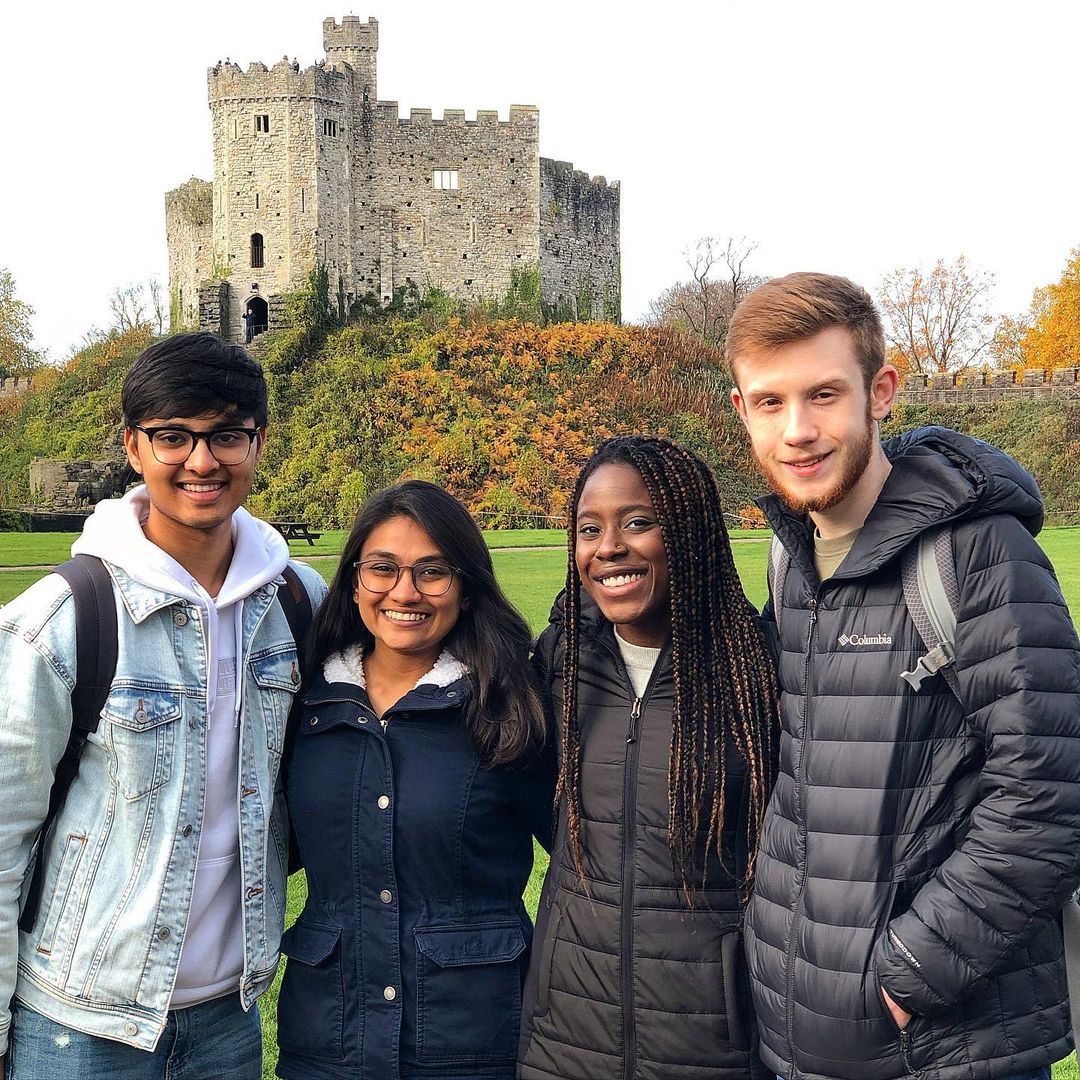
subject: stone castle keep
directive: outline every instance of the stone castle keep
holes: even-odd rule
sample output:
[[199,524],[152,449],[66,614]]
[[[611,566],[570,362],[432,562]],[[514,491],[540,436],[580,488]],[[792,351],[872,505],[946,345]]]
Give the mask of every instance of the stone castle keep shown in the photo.
[[619,186],[539,155],[539,112],[532,106],[512,105],[504,122],[495,111],[481,111],[470,121],[462,111],[447,109],[439,121],[425,108],[400,118],[397,102],[377,100],[378,21],[347,16],[323,20],[324,59],[305,69],[285,58],[270,68],[256,61],[246,71],[226,60],[207,72],[215,165],[212,183],[194,178],[166,195],[172,330],[199,325],[236,342],[245,339],[244,311],[251,309],[256,329],[280,325],[284,294],[298,286],[317,263],[326,265],[334,293],[340,280],[348,302],[370,293],[385,304],[408,278],[420,286],[437,285],[461,297],[500,296],[509,289],[512,272],[539,269],[544,303],[567,306],[580,317],[620,318]]

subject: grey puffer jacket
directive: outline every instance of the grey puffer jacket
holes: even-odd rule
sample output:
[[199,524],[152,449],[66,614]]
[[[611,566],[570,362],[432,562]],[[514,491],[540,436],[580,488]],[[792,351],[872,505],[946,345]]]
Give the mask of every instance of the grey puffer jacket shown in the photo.
[[[782,721],[779,776],[766,818],[747,924],[747,949],[764,1062],[775,1073],[799,1080],[884,1080],[915,1075],[927,1080],[989,1080],[1028,1072],[1059,1059],[1072,1048],[1059,912],[1080,878],[1080,664],[1077,637],[1050,564],[1032,538],[1042,524],[1041,500],[1031,476],[994,448],[944,429],[921,429],[885,444],[893,469],[863,529],[833,579],[817,581],[808,528],[771,496],[761,503],[792,559],[779,618]],[[924,530],[951,521],[960,594],[956,661],[964,709],[937,676],[916,695],[899,677],[924,651],[903,601],[898,557]],[[902,1034],[883,1005],[881,986],[914,1017]]]
[[[742,913],[736,882],[746,869],[748,780],[741,757],[728,745],[723,867],[714,852],[708,867],[707,887],[691,909],[676,884],[668,842],[668,772],[674,696],[669,646],[661,656],[646,693],[638,702],[625,672],[612,629],[593,606],[585,602],[578,677],[578,703],[582,732],[582,831],[588,894],[577,877],[567,842],[563,813],[539,908],[522,1013],[520,1075],[525,1080],[749,1080],[767,1075],[758,1063],[741,936]],[[561,717],[563,653],[561,610],[557,607],[537,649],[542,684],[556,717]]]

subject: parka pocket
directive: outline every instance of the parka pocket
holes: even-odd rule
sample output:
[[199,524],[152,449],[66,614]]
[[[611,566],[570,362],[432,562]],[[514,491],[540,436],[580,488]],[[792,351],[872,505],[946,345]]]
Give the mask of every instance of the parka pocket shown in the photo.
[[752,1024],[749,1001],[749,990],[745,964],[742,933],[738,930],[732,930],[721,938],[721,966],[729,1043],[733,1050],[750,1051]]
[[562,916],[561,910],[553,904],[550,918],[544,932],[538,964],[538,976],[536,996],[536,1016],[545,1016],[550,1008],[550,993],[552,972],[557,935]]
[[278,1009],[278,1042],[283,1050],[300,1055],[335,1061],[343,1060],[343,991],[340,942],[341,927],[304,921],[301,917],[282,937],[281,950],[288,959],[281,987]]
[[101,725],[100,734],[109,752],[109,770],[116,786],[125,799],[132,801],[143,797],[165,784],[171,778],[182,696],[180,692],[166,689],[135,686],[114,685],[102,713],[105,724]]
[[417,928],[415,932],[417,955],[416,1027],[418,1063],[461,1062],[484,1063],[515,1059],[520,1022],[522,973],[520,958],[527,948],[522,925],[517,921],[507,923]]

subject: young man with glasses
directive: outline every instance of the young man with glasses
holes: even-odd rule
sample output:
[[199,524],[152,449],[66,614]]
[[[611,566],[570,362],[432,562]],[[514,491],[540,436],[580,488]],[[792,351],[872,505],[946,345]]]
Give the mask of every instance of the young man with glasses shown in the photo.
[[[132,364],[123,385],[124,443],[129,462],[145,483],[120,499],[99,503],[72,552],[101,558],[110,575],[117,615],[117,664],[99,725],[82,749],[75,778],[41,846],[45,884],[31,925],[19,916],[35,842],[47,812],[55,769],[69,741],[76,666],[74,602],[69,584],[56,574],[42,579],[0,612],[0,877],[0,1050],[6,1051],[6,1080],[78,1077],[82,1080],[160,1080],[166,1076],[246,1080],[261,1078],[261,1040],[256,1000],[273,979],[284,918],[287,836],[278,776],[288,712],[300,682],[298,650],[278,594],[289,559],[287,545],[277,532],[242,509],[264,447],[268,392],[261,368],[242,349],[201,333],[173,336],[147,349]],[[291,564],[314,606],[326,592],[321,578],[308,567]]]

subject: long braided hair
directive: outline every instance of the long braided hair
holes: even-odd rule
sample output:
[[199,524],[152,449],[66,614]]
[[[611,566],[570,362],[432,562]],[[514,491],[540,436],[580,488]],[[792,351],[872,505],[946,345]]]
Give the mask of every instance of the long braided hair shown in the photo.
[[[638,470],[649,493],[664,542],[669,573],[674,701],[668,782],[669,821],[668,836],[674,871],[689,904],[694,902],[691,882],[697,876],[704,887],[710,850],[722,858],[728,735],[746,764],[749,780],[748,861],[742,889],[749,890],[762,819],[775,772],[774,732],[778,730],[778,687],[774,667],[753,611],[744,594],[735,566],[714,478],[708,466],[692,452],[665,438],[629,435],[606,441],[596,450],[579,475],[572,496],[568,532],[569,559],[565,603],[565,643],[561,764],[555,801],[565,807],[568,842],[579,878],[585,880],[581,826],[581,735],[577,712],[581,581],[575,558],[578,506],[586,481],[602,465],[624,463]],[[703,865],[694,866],[702,834],[705,838]]]

